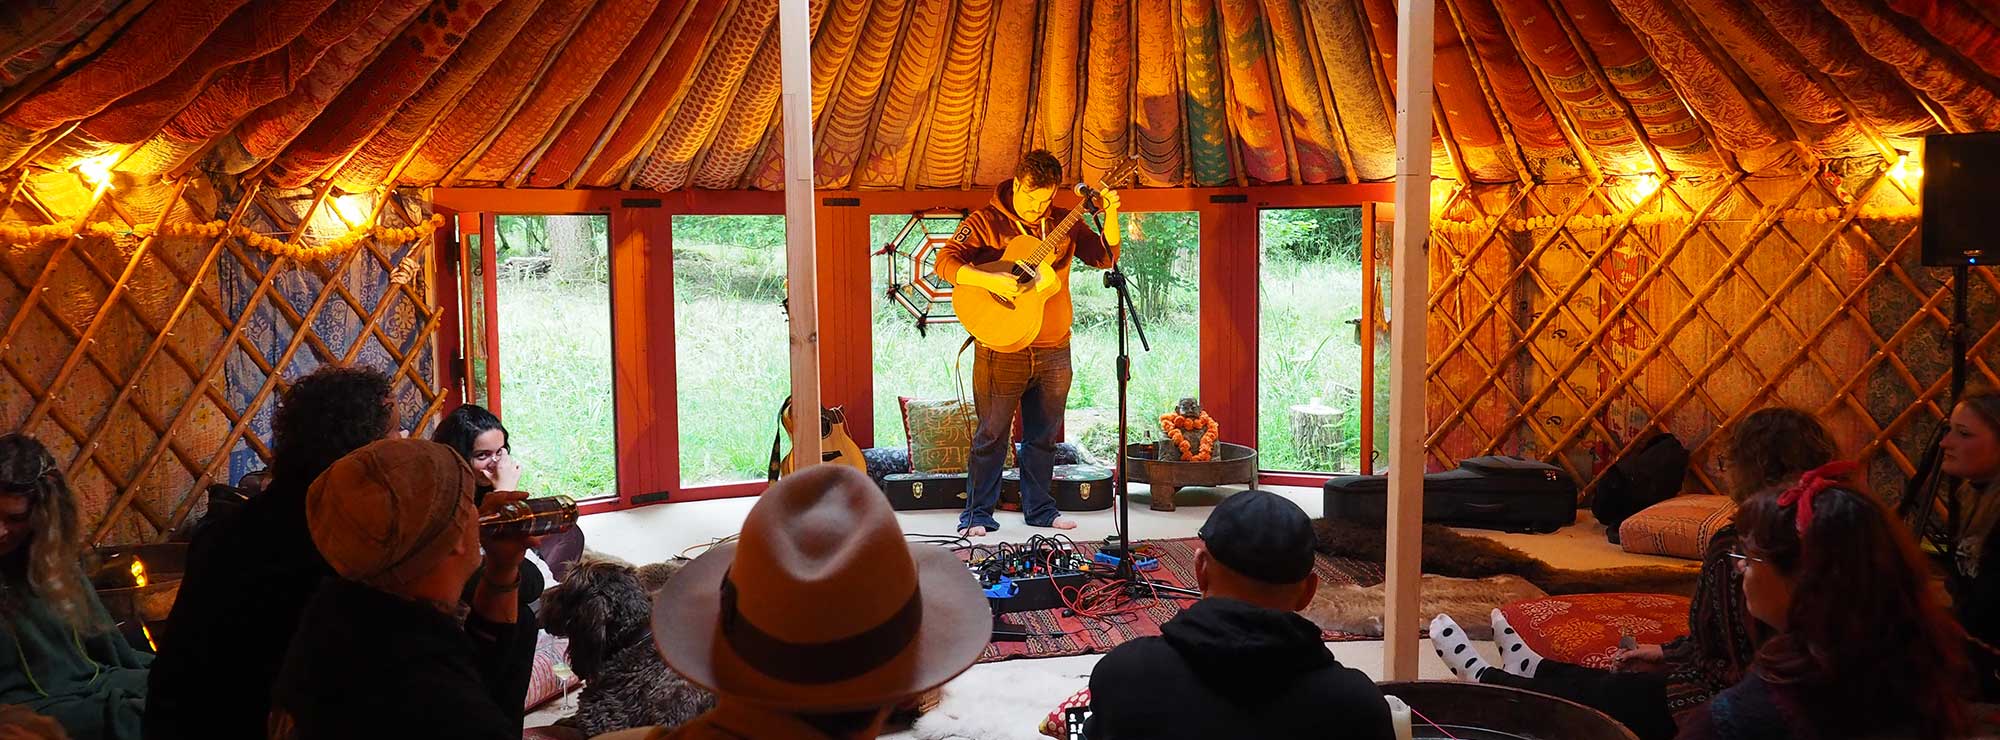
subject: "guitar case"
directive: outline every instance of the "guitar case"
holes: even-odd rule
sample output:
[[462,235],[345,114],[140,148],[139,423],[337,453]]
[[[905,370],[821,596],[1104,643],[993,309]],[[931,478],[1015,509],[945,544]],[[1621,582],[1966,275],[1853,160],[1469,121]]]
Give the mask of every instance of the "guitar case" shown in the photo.
[[[1577,484],[1565,471],[1555,465],[1517,457],[1491,456],[1463,459],[1458,468],[1424,476],[1424,522],[1514,532],[1549,533],[1574,523],[1577,504]],[[1340,476],[1329,479],[1323,486],[1324,508],[1327,517],[1379,526],[1387,522],[1387,476]]]
[[[1112,473],[1110,469],[1089,465],[1072,464],[1055,466],[1051,490],[1051,495],[1058,509],[1065,512],[1105,510],[1113,506]],[[1020,505],[1020,470],[1012,467],[1003,473],[1001,498],[1002,504],[1013,503],[1012,510],[1018,510]]]
[[965,508],[968,496],[969,480],[965,473],[895,473],[884,476],[883,489],[893,509],[900,511],[919,510],[960,510]]

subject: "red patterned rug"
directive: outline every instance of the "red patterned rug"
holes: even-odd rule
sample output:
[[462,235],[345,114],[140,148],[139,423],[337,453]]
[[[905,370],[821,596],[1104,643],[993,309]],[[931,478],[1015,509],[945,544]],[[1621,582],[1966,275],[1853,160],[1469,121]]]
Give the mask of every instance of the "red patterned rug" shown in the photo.
[[[1103,653],[1133,638],[1158,635],[1160,625],[1174,617],[1194,599],[1164,595],[1129,603],[1141,608],[1114,617],[1100,618],[1066,615],[1061,608],[1003,614],[1001,621],[1031,635],[1024,642],[1014,641],[989,643],[979,662],[993,662],[1021,658],[1044,658]],[[1196,538],[1141,541],[1138,545],[1142,556],[1158,557],[1160,567],[1144,575],[1162,585],[1195,588],[1194,570]],[[1319,555],[1315,569],[1324,586],[1343,584],[1365,585],[1382,582],[1384,576],[1381,564]],[[1350,633],[1326,632],[1322,635],[1326,641],[1353,641],[1379,639]],[[1087,556],[1100,549],[1098,543],[1078,543]]]

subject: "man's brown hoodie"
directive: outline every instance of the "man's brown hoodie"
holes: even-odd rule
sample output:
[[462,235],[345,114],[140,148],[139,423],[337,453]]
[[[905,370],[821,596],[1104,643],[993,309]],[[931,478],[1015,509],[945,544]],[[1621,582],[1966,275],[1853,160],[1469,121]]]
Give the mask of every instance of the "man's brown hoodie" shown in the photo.
[[[1020,235],[1042,236],[1044,230],[1052,228],[1067,216],[1069,209],[1052,206],[1037,224],[1027,224],[1012,208],[1012,189],[1014,181],[1010,179],[997,187],[993,200],[986,206],[968,216],[936,258],[936,273],[956,285],[960,268],[1001,259],[1008,240]],[[1034,348],[1055,348],[1067,345],[1070,339],[1073,314],[1071,291],[1071,257],[1093,267],[1107,269],[1116,264],[1118,247],[1108,247],[1100,236],[1079,219],[1051,262],[1060,281],[1060,288],[1045,304],[1041,332],[1030,346]]]

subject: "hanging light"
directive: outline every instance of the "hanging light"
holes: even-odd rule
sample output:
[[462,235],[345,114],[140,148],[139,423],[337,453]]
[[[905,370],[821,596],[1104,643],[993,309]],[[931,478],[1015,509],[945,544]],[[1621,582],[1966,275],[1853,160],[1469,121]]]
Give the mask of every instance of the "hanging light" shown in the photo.
[[1642,201],[1658,190],[1661,184],[1657,175],[1648,173],[1635,176],[1629,182],[1627,186],[1635,202]]
[[1921,162],[1912,162],[1909,154],[1899,152],[1896,160],[1887,173],[1898,182],[1905,185],[1914,185],[1920,183],[1924,174]]
[[349,228],[357,228],[367,224],[374,209],[374,202],[369,193],[353,193],[329,198],[332,208]]
[[111,169],[119,160],[120,156],[117,151],[110,151],[82,159],[72,164],[70,168],[78,173],[94,188],[100,191],[110,187]]

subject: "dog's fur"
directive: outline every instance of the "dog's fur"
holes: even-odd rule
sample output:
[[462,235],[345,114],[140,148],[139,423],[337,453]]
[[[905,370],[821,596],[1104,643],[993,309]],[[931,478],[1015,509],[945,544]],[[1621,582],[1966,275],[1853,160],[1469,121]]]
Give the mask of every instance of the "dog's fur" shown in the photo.
[[[1505,574],[1518,575],[1551,595],[1617,592],[1663,593],[1690,596],[1694,590],[1699,569],[1650,566],[1634,566],[1589,570],[1561,569],[1493,540],[1463,535],[1444,526],[1427,524],[1422,527],[1422,573],[1473,579]],[[1323,517],[1315,522],[1318,551],[1328,555],[1379,563],[1386,557],[1386,532],[1385,527]]]
[[[541,596],[540,618],[549,633],[569,638],[569,662],[576,675],[587,682],[579,700],[575,726],[591,737],[618,730],[655,725],[670,728],[683,724],[715,705],[715,697],[670,669],[659,657],[651,629],[651,596],[678,568],[678,564],[641,567],[599,556],[586,556],[575,565],[561,584]],[[650,583],[642,583],[642,569]]]

